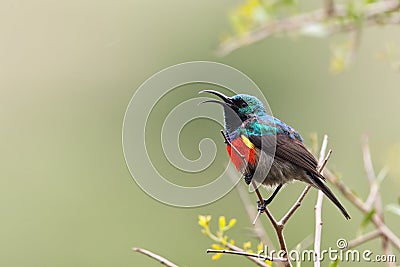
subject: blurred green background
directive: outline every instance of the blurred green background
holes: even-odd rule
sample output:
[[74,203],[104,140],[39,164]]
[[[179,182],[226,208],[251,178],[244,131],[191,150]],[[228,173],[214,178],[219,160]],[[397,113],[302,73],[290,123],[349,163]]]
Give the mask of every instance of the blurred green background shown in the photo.
[[[230,234],[240,246],[245,240],[252,240],[249,221],[235,190],[215,203],[200,208],[184,209],[163,205],[145,194],[132,179],[125,165],[121,142],[121,132],[124,113],[133,93],[148,77],[168,66],[191,60],[210,60],[230,65],[242,71],[255,81],[265,94],[274,114],[300,131],[306,139],[310,133],[329,134],[333,155],[328,165],[341,173],[345,183],[364,198],[369,192],[363,169],[360,138],[364,133],[369,134],[373,159],[377,171],[389,164],[390,172],[382,187],[382,196],[385,204],[397,202],[399,195],[400,126],[399,122],[400,74],[391,69],[387,62],[377,60],[375,55],[389,42],[400,43],[399,30],[395,26],[363,30],[362,41],[356,60],[349,70],[339,75],[329,73],[330,43],[343,36],[325,39],[277,37],[240,49],[225,57],[217,57],[215,53],[221,34],[230,30],[227,13],[242,1],[30,1],[16,1],[2,0],[0,4],[0,119],[1,123],[0,236],[0,266],[161,266],[156,261],[131,251],[131,247],[138,246],[152,250],[183,266],[253,266],[248,260],[238,256],[224,256],[217,262],[204,252],[212,242],[201,234],[197,221],[197,214],[212,214],[214,220],[220,215],[239,220]],[[324,201],[323,217],[324,221],[322,247],[336,246],[336,240],[341,237],[349,240],[355,237],[363,216],[335,191],[352,216],[352,221],[346,221],[331,203]],[[317,195],[314,189],[286,227],[287,246],[291,248],[314,232],[314,203]],[[297,183],[288,186],[271,205],[271,211],[279,217],[295,200],[305,185]],[[189,126],[182,134],[182,148],[195,158],[198,153],[190,138],[198,128]],[[183,94],[163,105],[165,113],[187,97]],[[387,212],[387,224],[398,233],[398,217]],[[376,239],[361,247],[380,253],[380,242]],[[204,133],[221,142],[217,126]],[[265,221],[265,228],[276,243],[271,225]],[[217,159],[227,163],[227,156],[223,154]]]

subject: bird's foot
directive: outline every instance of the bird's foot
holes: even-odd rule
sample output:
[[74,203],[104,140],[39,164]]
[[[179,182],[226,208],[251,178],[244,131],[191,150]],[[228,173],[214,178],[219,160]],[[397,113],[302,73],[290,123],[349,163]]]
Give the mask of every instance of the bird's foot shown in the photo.
[[250,184],[252,179],[252,175],[249,173],[244,173],[244,179],[246,184],[249,185]]
[[265,199],[261,202],[262,201],[257,201],[257,210],[261,213],[265,211],[266,210],[266,206],[272,201],[268,201],[268,198],[267,200]]

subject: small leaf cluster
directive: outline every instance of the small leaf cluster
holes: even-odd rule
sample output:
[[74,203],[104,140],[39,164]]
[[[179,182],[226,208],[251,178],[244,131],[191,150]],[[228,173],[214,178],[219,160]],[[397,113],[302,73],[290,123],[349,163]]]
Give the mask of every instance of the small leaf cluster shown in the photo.
[[[211,216],[209,215],[203,216],[205,215],[198,215],[198,224],[202,227],[201,232],[216,242],[211,245],[211,248],[216,249],[223,249],[228,248],[227,244],[235,245],[235,241],[231,238],[230,241],[228,237],[225,232],[232,228],[236,223],[236,219],[231,219],[227,225],[225,216],[219,216],[218,230],[214,233],[211,231],[210,226]],[[219,259],[222,255],[222,253],[217,253],[212,256],[212,259],[215,260]]]
[[[228,224],[225,216],[220,216],[218,220],[218,230],[215,231],[215,234],[211,229],[210,224],[212,216],[208,215],[198,215],[198,224],[202,227],[201,232],[215,242],[211,244],[211,248],[216,250],[220,250],[236,248],[249,253],[257,253],[263,252],[264,248],[264,244],[262,242],[258,243],[256,248],[256,252],[252,248],[252,243],[249,241],[244,242],[241,248],[235,246],[235,240],[228,237],[229,236],[225,233],[229,230],[236,224],[237,220],[234,218],[229,220]],[[212,256],[212,260],[218,260],[224,253],[217,253]],[[269,261],[265,261],[270,265],[273,263]]]

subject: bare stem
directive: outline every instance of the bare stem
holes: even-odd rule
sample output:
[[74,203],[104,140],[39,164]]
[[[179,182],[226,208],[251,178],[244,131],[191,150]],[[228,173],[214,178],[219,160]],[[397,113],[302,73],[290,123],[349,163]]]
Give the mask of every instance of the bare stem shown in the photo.
[[[267,267],[270,266],[265,263],[265,262],[253,257],[247,257],[247,256],[245,257],[259,266],[263,267]],[[245,252],[244,250],[230,243],[228,243],[224,242],[224,245],[230,249],[230,250],[238,252]],[[222,241],[220,237],[218,237],[211,233],[209,233],[209,237],[216,242],[221,243],[222,243]]]
[[[269,265],[265,263],[265,262],[258,258],[247,256],[245,257],[259,266],[266,267],[270,266]],[[246,252],[245,251],[238,247],[229,243],[226,244],[228,248],[234,251],[244,253],[242,252]],[[275,257],[274,259],[271,260],[275,260]]]
[[[357,30],[357,23],[352,20],[341,20],[348,16],[348,11],[345,5],[334,5],[332,0],[326,0],[325,7],[311,12],[272,21],[258,28],[236,37],[231,38],[220,44],[217,52],[221,55],[226,55],[237,49],[254,43],[276,34],[292,32],[298,31],[307,26],[324,23],[328,34]],[[387,0],[385,1],[379,1],[366,5],[363,11],[363,15],[364,25],[370,26],[380,24],[391,24],[400,22],[398,11],[400,7],[399,0]],[[334,19],[339,20],[340,23],[328,23]],[[386,18],[381,16],[386,14]]]
[[380,230],[376,229],[378,230],[374,230],[355,239],[349,242],[345,250],[348,250],[356,247],[360,245],[378,237],[382,234]]
[[[379,187],[376,175],[373,167],[371,154],[370,151],[368,139],[368,136],[365,135],[363,138],[362,147],[363,154],[364,166],[366,173],[366,175],[370,185],[370,192],[366,201],[365,202],[366,207],[370,209],[374,206],[376,211],[376,215],[380,217],[381,221],[384,222],[384,217],[382,207],[382,202],[381,197],[379,193]],[[389,242],[388,237],[382,234],[382,246],[383,252],[387,255],[392,254],[391,248]],[[387,266],[394,266],[394,263],[387,262]]]
[[[321,261],[320,252],[321,243],[322,227],[322,210],[323,196],[323,192],[319,189],[317,200],[315,207],[315,227],[314,250],[314,255],[315,253],[314,262],[314,267],[320,267],[320,259]],[[325,152],[327,147],[328,141],[328,136],[324,135],[319,157],[318,166],[318,170],[321,175],[325,166],[333,150],[329,150],[325,158]]]
[[335,7],[334,0],[325,0],[325,12],[326,17],[330,17],[334,15],[335,9]]
[[[366,202],[364,202],[359,198],[353,194],[349,188],[347,187],[334,175],[331,172],[327,171],[325,177],[336,186],[347,199],[352,203],[364,214],[369,213],[374,204],[377,212],[373,216],[371,220],[381,234],[382,238],[382,246],[383,250],[386,255],[391,255],[391,249],[389,245],[389,242],[395,246],[400,251],[400,239],[388,228],[384,222],[381,199],[379,193],[377,181],[373,167],[369,148],[368,144],[368,140],[365,136],[363,139],[363,153],[364,165],[367,177],[370,184],[370,193],[368,197]],[[387,263],[388,266],[393,266],[393,263]]]
[[297,200],[288,211],[282,218],[279,223],[283,227],[287,222],[290,218],[300,206],[306,195],[309,191],[311,188],[310,184],[309,186],[308,184],[300,195]]
[[364,167],[366,174],[366,176],[370,185],[370,192],[368,197],[365,203],[367,207],[372,208],[373,203],[374,204],[378,194],[378,185],[376,179],[375,173],[372,162],[369,146],[368,141],[368,137],[364,135],[362,145]]
[[[303,200],[310,189],[312,187],[309,185],[307,185],[297,200],[289,210],[282,218],[279,223],[280,224],[284,226],[286,223],[294,213],[300,206]],[[332,152],[330,149],[326,157],[324,159],[326,149],[327,147],[327,135],[324,135],[324,140],[321,146],[320,157],[318,171],[321,172],[324,167],[329,159]]]
[[162,264],[169,267],[177,267],[179,266],[175,264],[161,256],[150,251],[142,248],[135,247],[131,249],[133,250],[133,251],[141,253],[147,256],[156,260]]
[[332,153],[332,150],[330,149],[327,154],[325,158],[321,163],[320,165],[319,163],[318,172],[322,173],[323,170]]
[[264,244],[271,244],[270,240],[262,224],[259,220],[256,220],[252,221],[257,215],[253,205],[251,203],[247,193],[246,192],[243,185],[241,183],[237,185],[237,191],[246,211],[248,215],[248,216],[253,223],[254,227],[253,230],[258,239]]
[[[370,210],[361,199],[354,195],[348,187],[331,172],[325,168],[325,176],[346,198],[364,214],[370,213]],[[371,220],[374,225],[382,232],[382,235],[386,236],[391,243],[400,251],[400,240],[386,225],[378,215],[379,214],[374,214]]]
[[318,193],[317,201],[315,207],[315,218],[316,216],[315,223],[315,233],[314,248],[314,252],[315,256],[314,265],[315,267],[319,267],[321,259],[320,254],[321,241],[322,229],[323,222],[322,221],[322,208],[323,196],[323,192],[319,190]]

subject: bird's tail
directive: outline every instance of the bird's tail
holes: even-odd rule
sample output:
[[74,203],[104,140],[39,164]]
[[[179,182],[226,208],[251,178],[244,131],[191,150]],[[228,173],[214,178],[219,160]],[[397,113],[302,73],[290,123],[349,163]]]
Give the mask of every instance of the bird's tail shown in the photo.
[[335,196],[332,192],[316,174],[311,174],[311,184],[315,187],[320,190],[337,206],[345,217],[346,219],[350,219],[350,216],[346,210],[343,206]]

